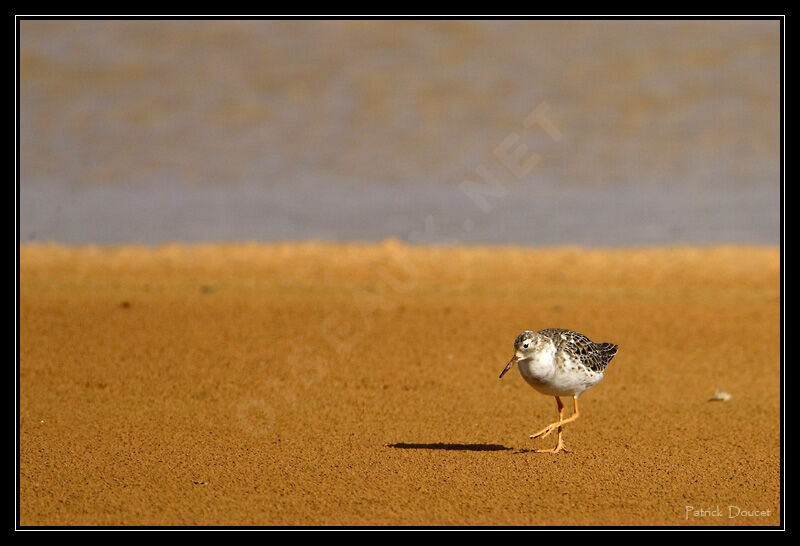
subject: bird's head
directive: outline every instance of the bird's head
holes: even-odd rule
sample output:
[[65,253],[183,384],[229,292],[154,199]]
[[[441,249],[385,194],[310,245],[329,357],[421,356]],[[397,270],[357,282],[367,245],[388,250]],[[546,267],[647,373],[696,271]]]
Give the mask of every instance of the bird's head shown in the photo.
[[533,352],[539,347],[542,336],[536,332],[530,331],[523,331],[516,339],[514,343],[514,355],[500,374],[500,378],[519,361],[530,357]]

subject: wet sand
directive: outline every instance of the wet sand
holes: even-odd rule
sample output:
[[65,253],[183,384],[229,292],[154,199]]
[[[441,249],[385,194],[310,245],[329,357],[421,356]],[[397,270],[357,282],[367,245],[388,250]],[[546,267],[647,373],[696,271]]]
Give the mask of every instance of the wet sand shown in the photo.
[[781,129],[781,28],[779,20],[537,21],[242,21],[25,20],[20,23],[20,237],[23,242],[138,244],[306,240],[377,242],[392,236],[411,243],[624,246],[675,244],[779,244],[780,235]]
[[[780,377],[779,254],[776,247],[700,247],[620,249],[421,248],[388,242],[378,245],[289,244],[102,248],[23,245],[20,261],[20,517],[24,525],[775,525],[780,522]],[[581,417],[564,432],[569,454],[532,454],[532,447],[550,447],[554,439],[531,441],[526,437],[555,418],[555,403],[529,388],[516,371],[497,380],[520,330],[567,326],[621,347],[602,382],[581,398]],[[733,394],[729,402],[708,402],[716,388]],[[752,514],[729,518],[729,505]],[[687,515],[687,505],[710,514]]]

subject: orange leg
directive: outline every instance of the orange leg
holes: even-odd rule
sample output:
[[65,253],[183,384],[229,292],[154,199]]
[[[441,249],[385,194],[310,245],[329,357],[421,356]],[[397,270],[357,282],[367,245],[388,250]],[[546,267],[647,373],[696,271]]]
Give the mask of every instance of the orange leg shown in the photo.
[[[541,453],[557,453],[561,451],[567,451],[564,443],[562,439],[562,427],[558,425],[558,430],[557,443],[556,447],[548,449],[540,449],[534,450],[534,452]],[[563,421],[563,416],[564,406],[559,397],[556,396],[557,407],[559,416],[559,422]]]
[[556,399],[559,413],[559,420],[551,424],[529,437],[532,439],[539,438],[543,438],[549,435],[554,429],[558,429],[558,445],[552,450],[545,450],[548,452],[552,452],[554,453],[565,449],[561,438],[562,432],[562,426],[575,420],[579,417],[578,401],[576,396],[573,399],[573,415],[567,419],[563,419],[563,405],[560,400],[556,395]]

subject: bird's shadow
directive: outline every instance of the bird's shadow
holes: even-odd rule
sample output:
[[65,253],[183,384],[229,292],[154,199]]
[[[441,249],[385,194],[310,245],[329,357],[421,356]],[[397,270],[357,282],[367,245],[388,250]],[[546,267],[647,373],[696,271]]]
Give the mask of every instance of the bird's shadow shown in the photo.
[[422,449],[435,450],[458,451],[511,451],[513,448],[498,444],[472,443],[444,443],[440,442],[434,443],[410,443],[400,442],[402,443],[387,444],[386,447],[398,449]]

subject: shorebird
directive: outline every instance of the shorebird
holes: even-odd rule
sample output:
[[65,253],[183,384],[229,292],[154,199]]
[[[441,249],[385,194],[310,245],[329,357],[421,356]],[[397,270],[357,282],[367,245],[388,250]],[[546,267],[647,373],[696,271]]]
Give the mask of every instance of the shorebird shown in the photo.
[[[583,392],[597,384],[603,377],[605,369],[617,352],[617,345],[610,343],[595,343],[583,334],[570,330],[553,328],[539,331],[524,331],[516,339],[514,345],[515,353],[501,373],[500,378],[516,363],[523,378],[535,389],[543,394],[555,396],[559,419],[530,436],[531,439],[544,438],[557,429],[558,436],[557,445],[553,448],[533,451],[555,453],[566,450],[562,437],[562,426],[579,418],[578,398]],[[569,395],[573,396],[573,415],[564,420],[564,405],[559,397]]]

